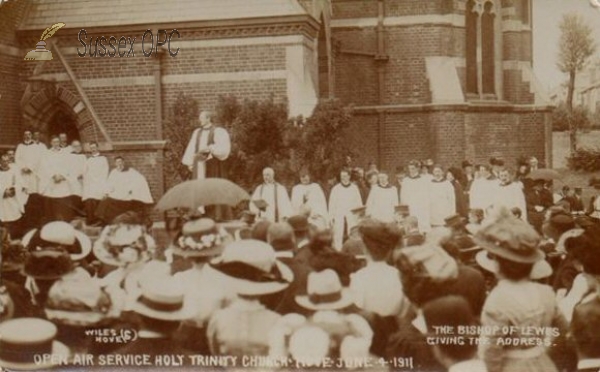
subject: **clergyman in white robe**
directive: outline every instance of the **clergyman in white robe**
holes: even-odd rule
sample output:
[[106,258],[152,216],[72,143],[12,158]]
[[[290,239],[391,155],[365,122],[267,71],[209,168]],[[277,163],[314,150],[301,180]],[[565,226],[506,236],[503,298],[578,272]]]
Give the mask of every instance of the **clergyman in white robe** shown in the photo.
[[383,222],[389,223],[395,221],[395,207],[399,204],[398,191],[396,187],[391,185],[387,182],[372,186],[366,204],[366,215]]
[[328,221],[327,201],[324,192],[319,184],[310,182],[310,176],[304,173],[301,177],[301,183],[293,187],[291,195],[291,202],[295,214],[304,214],[309,213],[308,217],[316,218],[321,217]]
[[429,184],[431,181],[431,177],[424,177],[418,174],[416,175],[410,175],[403,179],[400,201],[403,204],[408,205],[410,215],[414,217],[418,220],[418,227],[421,232],[427,232],[431,229],[430,214]]
[[510,176],[506,170],[502,170],[499,172],[500,180],[496,188],[496,191],[493,196],[493,208],[497,211],[503,208],[510,210],[517,207],[521,212],[521,219],[527,222],[527,210],[526,201],[523,190],[520,184],[511,181]]
[[350,176],[345,170],[341,174],[341,182],[334,186],[331,191],[329,201],[329,213],[333,227],[333,242],[334,248],[341,251],[344,241],[344,236],[349,235],[351,229],[358,223],[351,211],[363,206],[362,198],[359,190],[357,186],[350,182]]
[[[250,211],[256,213],[259,218],[262,218],[272,222],[280,222],[293,214],[292,205],[286,188],[274,180],[274,171],[270,168],[265,168],[263,171],[263,177],[264,181],[261,185],[257,186],[251,198],[250,207]],[[256,204],[257,201],[265,202],[266,204],[265,208],[260,208]]]
[[145,206],[154,203],[147,180],[141,173],[132,168],[126,167],[123,158],[117,158],[117,167],[111,171],[107,180],[107,189],[106,198],[101,201],[97,210],[97,216],[106,224],[111,223],[114,218],[126,212],[137,212],[140,216],[145,217]]
[[225,178],[222,162],[229,157],[231,150],[231,144],[229,134],[224,128],[214,126],[211,120],[212,113],[203,110],[200,115],[200,119],[201,127],[194,130],[190,140],[182,158],[182,164],[186,165],[193,174],[193,179],[215,178]]
[[432,227],[440,227],[445,225],[445,218],[454,215],[456,211],[455,193],[454,188],[450,182],[442,178],[434,178],[429,183],[430,216],[430,223]]
[[46,146],[33,140],[31,131],[25,131],[24,136],[24,141],[17,146],[15,154],[15,165],[19,173],[18,174],[21,180],[24,193],[22,200],[24,204],[24,217],[22,223],[24,231],[34,228],[40,224],[44,202],[43,198],[39,193],[40,176],[39,172],[40,163],[44,155],[49,150]]
[[22,191],[23,186],[20,182],[20,178],[18,175],[18,171],[15,167],[11,167],[2,159],[3,164],[0,164],[0,221],[6,224],[12,237],[15,237],[10,224],[12,222],[18,221],[22,216],[24,211],[23,206],[23,199],[25,195]]
[[69,155],[64,153],[58,145],[58,138],[52,139],[52,147],[46,153],[42,159],[40,165],[40,193],[45,199],[44,215],[46,222],[58,220],[69,222],[75,218],[76,212],[73,208],[70,202],[70,196],[76,193],[79,186],[76,177],[73,175],[69,160]]

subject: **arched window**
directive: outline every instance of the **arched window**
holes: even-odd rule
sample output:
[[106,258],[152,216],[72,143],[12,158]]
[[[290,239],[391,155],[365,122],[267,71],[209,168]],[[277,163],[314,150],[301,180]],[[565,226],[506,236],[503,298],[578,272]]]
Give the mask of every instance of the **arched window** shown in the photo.
[[484,10],[481,16],[481,31],[482,69],[482,89],[484,94],[495,94],[495,62],[494,64],[495,56],[494,21],[495,15],[493,12],[493,3],[488,1],[484,5]]
[[479,98],[490,98],[490,95],[496,95],[496,39],[499,35],[496,29],[496,17],[495,4],[493,0],[468,0],[466,5],[465,20],[465,24],[466,44],[465,48],[466,70],[466,91],[467,95],[475,95]]
[[478,15],[474,9],[475,5],[475,0],[468,0],[466,8],[466,87],[467,93],[475,94],[479,94],[478,85],[477,52],[477,31]]

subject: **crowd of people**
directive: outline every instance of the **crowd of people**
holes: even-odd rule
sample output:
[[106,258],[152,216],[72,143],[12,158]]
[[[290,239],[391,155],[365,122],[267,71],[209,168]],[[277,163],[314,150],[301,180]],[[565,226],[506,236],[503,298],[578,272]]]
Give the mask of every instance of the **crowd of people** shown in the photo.
[[[48,149],[30,131],[13,155],[4,153],[0,166],[2,189],[2,286],[0,292],[0,367],[24,369],[51,367],[60,358],[36,359],[37,353],[63,356],[76,368],[78,355],[90,355],[97,360],[142,360],[134,356],[180,356],[182,365],[198,365],[198,356],[213,357],[210,367],[329,368],[435,371],[595,371],[600,369],[600,223],[595,208],[585,210],[580,190],[566,187],[556,194],[548,177],[539,177],[537,159],[531,158],[513,175],[500,158],[478,166],[465,161],[460,168],[446,169],[429,161],[411,161],[391,182],[389,175],[374,168],[341,170],[338,183],[327,192],[303,170],[290,195],[286,187],[277,182],[273,168],[263,169],[263,182],[255,188],[240,224],[219,223],[204,209],[196,210],[166,244],[159,244],[139,212],[152,201],[143,176],[125,165],[125,160],[117,156],[113,172],[95,143],[89,144],[90,156],[82,155],[80,142],[53,137]],[[99,236],[88,236],[70,221],[85,215],[89,224],[103,226]],[[122,342],[106,342],[109,335],[120,336]]]

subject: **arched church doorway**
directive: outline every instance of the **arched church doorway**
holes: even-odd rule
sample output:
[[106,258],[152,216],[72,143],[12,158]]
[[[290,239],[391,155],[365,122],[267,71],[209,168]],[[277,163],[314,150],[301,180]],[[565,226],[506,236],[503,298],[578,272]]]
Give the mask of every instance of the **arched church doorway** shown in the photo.
[[79,131],[77,127],[77,119],[74,114],[72,109],[60,101],[55,100],[55,102],[49,102],[50,105],[55,105],[54,112],[48,120],[46,124],[41,128],[45,137],[50,138],[54,136],[57,136],[62,133],[66,134],[69,142],[76,140],[81,140]]

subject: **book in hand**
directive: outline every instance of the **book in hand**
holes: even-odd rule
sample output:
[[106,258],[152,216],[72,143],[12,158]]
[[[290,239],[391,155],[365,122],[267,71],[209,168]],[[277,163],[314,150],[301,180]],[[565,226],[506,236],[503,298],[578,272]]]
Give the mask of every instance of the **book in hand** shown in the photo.
[[259,210],[264,211],[268,207],[268,203],[263,199],[257,199],[252,201],[253,203]]

